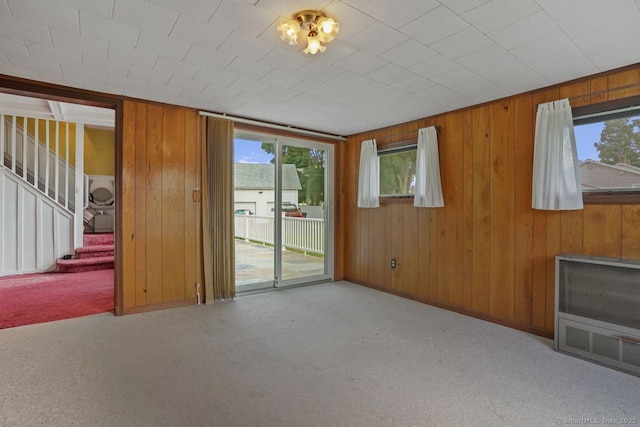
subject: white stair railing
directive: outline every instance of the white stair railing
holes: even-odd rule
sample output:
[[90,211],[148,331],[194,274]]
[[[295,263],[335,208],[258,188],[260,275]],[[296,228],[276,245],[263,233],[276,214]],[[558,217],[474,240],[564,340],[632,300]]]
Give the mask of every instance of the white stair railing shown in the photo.
[[[68,122],[60,122],[51,120],[0,114],[0,167],[5,167],[52,200],[69,211],[74,213],[75,207],[75,169],[69,164],[70,154],[70,126]],[[60,132],[61,126],[65,127],[65,144],[64,157],[61,152]],[[34,122],[33,135],[26,131],[28,120]],[[40,135],[39,126],[41,121],[45,122],[45,135]],[[52,125],[56,131],[51,139]]]

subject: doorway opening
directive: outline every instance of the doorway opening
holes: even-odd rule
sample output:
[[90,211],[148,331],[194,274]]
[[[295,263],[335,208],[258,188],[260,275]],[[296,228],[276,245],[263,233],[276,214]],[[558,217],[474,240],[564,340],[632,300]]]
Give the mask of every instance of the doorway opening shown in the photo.
[[238,292],[284,287],[328,280],[332,279],[333,227],[333,148],[332,144],[244,131],[236,131],[234,143],[234,198],[236,269],[236,287]]
[[115,270],[116,143],[115,128],[115,113],[113,109],[78,104],[69,100],[59,100],[17,94],[0,93],[0,196],[2,200],[0,237],[0,299],[2,303],[0,328],[74,317],[114,310]]

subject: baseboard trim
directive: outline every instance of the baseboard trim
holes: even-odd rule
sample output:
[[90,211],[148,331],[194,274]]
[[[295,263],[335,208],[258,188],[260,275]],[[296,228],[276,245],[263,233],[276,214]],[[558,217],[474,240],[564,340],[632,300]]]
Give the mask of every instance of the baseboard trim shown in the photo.
[[472,317],[475,318],[526,332],[550,339],[554,339],[554,332],[533,327],[504,319],[496,318],[487,315],[462,308],[445,304],[422,297],[408,294],[401,292],[373,285],[349,278],[345,277],[345,280],[361,286],[367,287],[376,290],[418,302]]
[[155,304],[143,306],[131,307],[124,308],[122,311],[116,312],[116,315],[122,315],[137,314],[154,311],[188,306],[198,304],[194,297],[189,299],[174,301],[166,303]]

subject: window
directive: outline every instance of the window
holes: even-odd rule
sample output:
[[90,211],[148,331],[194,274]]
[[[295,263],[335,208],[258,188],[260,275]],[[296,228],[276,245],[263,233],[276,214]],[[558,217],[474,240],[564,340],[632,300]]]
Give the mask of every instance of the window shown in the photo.
[[[604,105],[594,112],[595,106],[574,109],[574,127],[578,157],[580,161],[581,182],[584,200],[601,203],[612,202],[618,203],[625,202],[624,196],[635,196],[635,203],[640,195],[640,102],[633,105]],[[614,200],[607,200],[604,196],[616,196]],[[627,197],[626,201],[631,202],[631,198]]]
[[404,197],[413,196],[414,192],[416,170],[417,146],[413,144],[401,147],[379,150],[378,153],[380,161],[380,197]]

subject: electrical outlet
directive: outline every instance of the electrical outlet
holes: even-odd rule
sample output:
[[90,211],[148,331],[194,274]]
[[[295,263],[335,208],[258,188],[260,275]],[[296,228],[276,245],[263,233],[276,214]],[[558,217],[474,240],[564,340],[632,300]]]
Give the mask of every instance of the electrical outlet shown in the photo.
[[391,259],[391,268],[394,269],[396,268],[397,264],[396,259]]

